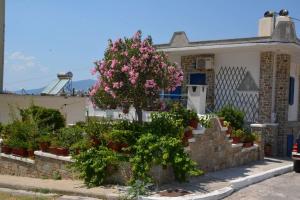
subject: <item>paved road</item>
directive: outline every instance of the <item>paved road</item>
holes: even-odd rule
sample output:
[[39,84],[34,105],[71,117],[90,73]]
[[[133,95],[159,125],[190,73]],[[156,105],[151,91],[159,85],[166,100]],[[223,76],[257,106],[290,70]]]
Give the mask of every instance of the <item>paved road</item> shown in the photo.
[[300,173],[296,173],[292,172],[293,173],[289,173],[269,179],[265,181],[252,185],[246,188],[240,190],[234,193],[230,196],[224,199],[225,200],[283,200],[281,199],[288,200],[299,200],[300,198]]

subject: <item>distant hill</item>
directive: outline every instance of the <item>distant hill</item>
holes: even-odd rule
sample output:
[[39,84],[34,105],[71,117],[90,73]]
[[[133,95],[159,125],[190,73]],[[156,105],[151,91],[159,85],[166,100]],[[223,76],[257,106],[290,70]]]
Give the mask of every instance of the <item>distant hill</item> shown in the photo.
[[[76,89],[75,90],[85,91],[89,91],[88,90],[95,82],[95,80],[89,79],[85,80],[73,81],[72,83],[72,87]],[[37,95],[41,93],[45,87],[40,88],[27,90],[26,89],[26,94],[32,94]],[[15,93],[20,94],[22,94],[22,90],[17,90],[19,91],[15,91]]]

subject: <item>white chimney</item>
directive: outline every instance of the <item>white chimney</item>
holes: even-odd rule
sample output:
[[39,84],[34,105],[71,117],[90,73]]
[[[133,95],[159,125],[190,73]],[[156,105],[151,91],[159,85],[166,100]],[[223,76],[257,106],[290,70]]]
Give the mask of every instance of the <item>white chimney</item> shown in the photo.
[[271,36],[274,29],[274,13],[269,11],[267,11],[264,15],[264,17],[259,20],[259,24],[258,35],[260,37]]

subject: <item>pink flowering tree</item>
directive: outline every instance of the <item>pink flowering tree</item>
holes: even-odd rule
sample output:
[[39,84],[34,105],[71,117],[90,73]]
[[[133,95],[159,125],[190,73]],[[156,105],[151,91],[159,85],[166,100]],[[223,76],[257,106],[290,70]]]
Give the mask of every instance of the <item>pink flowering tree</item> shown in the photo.
[[166,55],[162,52],[157,51],[153,46],[151,37],[149,37],[142,39],[140,30],[131,38],[118,39],[114,43],[110,40],[103,59],[95,62],[95,66],[92,70],[93,75],[98,74],[97,82],[90,91],[91,101],[97,106],[101,108],[111,108],[120,107],[128,109],[130,105],[133,105],[136,110],[139,121],[142,121],[142,110],[151,106],[159,99],[159,95],[162,90],[169,92],[174,91],[178,85],[179,87],[183,80],[183,74],[181,69],[174,63],[169,62]]

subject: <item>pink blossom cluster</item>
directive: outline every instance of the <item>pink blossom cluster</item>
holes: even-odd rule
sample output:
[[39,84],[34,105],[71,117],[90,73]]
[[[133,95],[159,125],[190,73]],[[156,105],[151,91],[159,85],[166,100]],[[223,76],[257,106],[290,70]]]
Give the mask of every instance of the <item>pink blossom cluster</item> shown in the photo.
[[180,86],[183,80],[183,74],[181,69],[175,64],[171,64],[164,53],[156,51],[151,42],[151,38],[141,39],[141,33],[139,30],[132,38],[126,39],[119,39],[114,42],[110,42],[109,47],[105,53],[105,56],[102,60],[95,62],[96,67],[91,70],[92,75],[99,74],[98,80],[91,90],[90,95],[94,97],[98,90],[102,90],[107,94],[114,99],[121,99],[128,102],[133,102],[137,100],[142,103],[142,98],[146,99],[151,96],[157,96],[162,88],[171,91],[175,90],[177,86]]

